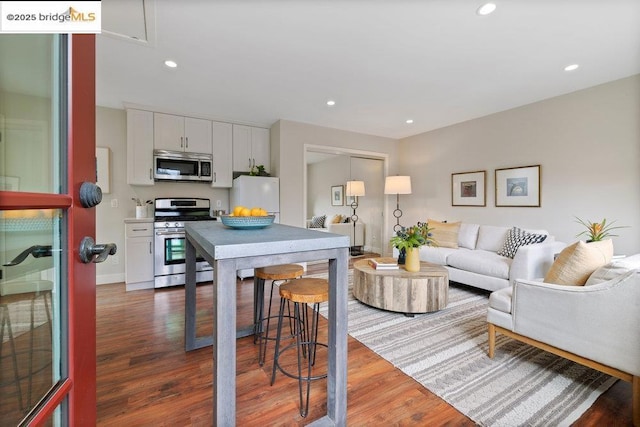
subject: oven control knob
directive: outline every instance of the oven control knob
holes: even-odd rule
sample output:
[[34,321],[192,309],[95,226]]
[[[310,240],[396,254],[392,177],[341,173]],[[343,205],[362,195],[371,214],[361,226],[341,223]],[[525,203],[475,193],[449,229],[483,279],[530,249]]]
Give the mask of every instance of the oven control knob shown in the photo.
[[168,223],[169,222],[165,223],[165,227],[167,227],[167,228],[171,225]]
[[179,227],[179,223],[176,222],[174,225],[175,228],[178,228]]

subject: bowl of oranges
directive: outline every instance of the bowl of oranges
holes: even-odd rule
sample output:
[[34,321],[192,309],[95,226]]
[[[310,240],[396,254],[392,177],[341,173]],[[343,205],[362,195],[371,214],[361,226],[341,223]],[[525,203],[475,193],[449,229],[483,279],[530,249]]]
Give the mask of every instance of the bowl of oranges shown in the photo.
[[267,211],[259,207],[255,207],[235,206],[232,213],[228,215],[222,215],[221,218],[222,223],[226,226],[237,229],[260,229],[270,226],[274,221],[276,215],[269,215]]

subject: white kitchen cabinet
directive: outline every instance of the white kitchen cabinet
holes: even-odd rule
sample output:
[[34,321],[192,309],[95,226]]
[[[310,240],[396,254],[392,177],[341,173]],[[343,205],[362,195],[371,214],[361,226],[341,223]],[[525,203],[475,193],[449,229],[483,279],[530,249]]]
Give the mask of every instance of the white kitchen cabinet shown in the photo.
[[143,289],[154,289],[154,265],[153,242],[153,223],[151,218],[147,221],[137,221],[125,222],[125,279],[127,291]]
[[240,125],[233,125],[233,170],[241,172],[250,172],[251,168],[260,165],[264,165],[266,171],[270,171],[270,150],[269,129]]
[[233,144],[232,123],[212,122],[213,148],[212,181],[211,187],[228,188],[232,187]]
[[154,185],[153,171],[154,121],[153,112],[134,109],[127,109],[127,183],[133,185]]
[[211,154],[212,146],[212,125],[210,120],[200,119],[161,113],[154,113],[154,148],[175,151],[180,151]]

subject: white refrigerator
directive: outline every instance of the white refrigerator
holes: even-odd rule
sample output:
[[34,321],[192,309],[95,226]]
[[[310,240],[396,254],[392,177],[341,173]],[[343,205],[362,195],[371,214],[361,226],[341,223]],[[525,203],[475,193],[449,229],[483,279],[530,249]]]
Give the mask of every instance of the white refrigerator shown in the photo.
[[[275,177],[263,177],[257,176],[241,175],[234,179],[232,185],[230,192],[230,210],[236,206],[241,205],[249,208],[258,207],[265,209],[271,215],[275,215],[274,222],[279,223],[279,213],[280,208],[279,197],[279,178]],[[242,269],[237,272],[238,277],[243,279],[247,277],[252,277],[254,273],[252,269]]]

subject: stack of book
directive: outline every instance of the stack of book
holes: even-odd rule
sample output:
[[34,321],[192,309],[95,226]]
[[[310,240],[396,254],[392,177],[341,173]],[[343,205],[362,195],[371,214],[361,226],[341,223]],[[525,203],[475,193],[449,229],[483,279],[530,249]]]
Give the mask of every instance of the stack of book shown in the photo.
[[377,258],[368,258],[368,262],[371,267],[378,270],[385,269],[399,269],[398,262],[397,264],[397,259],[390,257],[379,257]]

